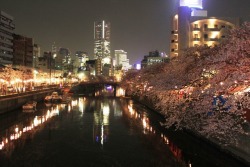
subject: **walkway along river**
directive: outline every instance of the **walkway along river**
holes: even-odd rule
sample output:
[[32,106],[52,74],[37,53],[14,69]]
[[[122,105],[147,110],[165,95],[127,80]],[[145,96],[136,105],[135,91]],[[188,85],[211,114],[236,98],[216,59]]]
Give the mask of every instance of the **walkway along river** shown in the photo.
[[61,166],[112,167],[171,167],[219,167],[223,166],[230,167],[244,167],[245,165],[228,155],[221,152],[212,146],[189,135],[182,132],[176,132],[167,130],[160,126],[160,122],[164,120],[158,115],[130,99],[126,98],[100,97],[77,97],[67,104],[46,104],[42,102],[38,103],[36,112],[32,113],[23,113],[20,109],[0,116],[0,166],[23,166],[27,167],[32,166]]

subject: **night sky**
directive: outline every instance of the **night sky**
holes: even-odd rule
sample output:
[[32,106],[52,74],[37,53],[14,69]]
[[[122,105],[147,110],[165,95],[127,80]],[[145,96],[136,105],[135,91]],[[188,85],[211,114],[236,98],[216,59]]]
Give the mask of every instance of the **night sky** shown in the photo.
[[[169,53],[169,46],[172,17],[176,8],[176,0],[0,0],[0,9],[14,17],[15,27],[16,25],[15,33],[33,38],[34,42],[40,45],[42,52],[51,50],[52,45],[55,41],[57,48],[62,47],[69,48],[72,54],[78,50],[87,51],[92,59],[94,43],[93,39],[94,21],[106,20],[111,22],[111,51],[122,49],[128,52],[128,56],[131,64],[137,63],[150,51],[157,50]],[[250,0],[203,0],[204,9],[208,10],[208,16],[227,17],[242,17],[246,20],[250,21]]]

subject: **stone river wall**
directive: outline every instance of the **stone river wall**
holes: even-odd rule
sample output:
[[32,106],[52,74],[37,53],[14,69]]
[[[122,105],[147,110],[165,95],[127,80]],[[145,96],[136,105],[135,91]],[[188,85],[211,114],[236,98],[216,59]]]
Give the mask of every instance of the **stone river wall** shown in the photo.
[[42,90],[27,92],[17,94],[13,94],[2,96],[0,96],[0,114],[1,114],[12,111],[16,109],[20,108],[28,101],[33,100],[38,102],[39,101],[43,100],[47,94],[51,94],[55,89],[45,89],[47,90]]

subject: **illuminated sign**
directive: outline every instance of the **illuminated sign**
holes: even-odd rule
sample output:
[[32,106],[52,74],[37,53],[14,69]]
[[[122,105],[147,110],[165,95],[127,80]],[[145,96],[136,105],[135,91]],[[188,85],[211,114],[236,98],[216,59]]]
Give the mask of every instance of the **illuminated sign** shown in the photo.
[[139,70],[141,69],[141,64],[136,64],[136,69]]
[[180,0],[180,6],[186,6],[192,8],[197,8],[202,9],[203,8],[202,5],[202,0]]

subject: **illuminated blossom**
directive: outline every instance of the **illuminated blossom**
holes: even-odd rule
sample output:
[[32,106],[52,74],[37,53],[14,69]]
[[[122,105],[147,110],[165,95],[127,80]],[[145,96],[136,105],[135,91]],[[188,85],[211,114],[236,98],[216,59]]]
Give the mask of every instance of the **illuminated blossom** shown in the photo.
[[155,108],[166,117],[166,121],[162,124],[167,127],[174,127],[177,129],[187,129],[207,137],[215,138],[223,143],[236,141],[239,136],[245,133],[243,127],[245,123],[245,112],[250,106],[250,95],[248,94],[250,90],[250,23],[244,23],[241,27],[232,30],[228,39],[217,46],[211,47],[200,46],[187,49],[185,53],[173,59],[168,63],[164,63],[152,65],[139,71],[131,71],[126,74],[123,79],[123,87],[125,87],[129,95],[139,96],[141,98],[146,99],[153,103]]

